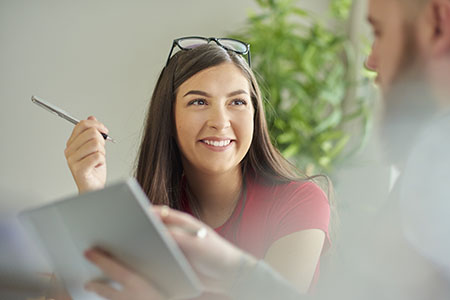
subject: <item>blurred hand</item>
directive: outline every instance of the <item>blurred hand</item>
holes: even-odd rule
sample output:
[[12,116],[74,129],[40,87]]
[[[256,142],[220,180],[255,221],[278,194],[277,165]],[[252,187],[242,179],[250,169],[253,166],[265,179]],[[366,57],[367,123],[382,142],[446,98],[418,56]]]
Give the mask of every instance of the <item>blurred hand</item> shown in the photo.
[[108,129],[94,117],[90,116],[87,120],[80,121],[74,128],[70,137],[67,142],[65,151],[64,151],[67,162],[80,193],[105,187],[106,177],[105,141],[101,133],[108,134]]
[[88,282],[85,286],[86,290],[93,292],[106,299],[115,300],[145,300],[159,300],[166,299],[163,295],[146,280],[123,265],[108,254],[98,249],[91,249],[85,252],[85,257],[103,271],[106,276],[112,280],[120,284],[121,290],[117,289],[106,283],[97,281]]
[[[159,215],[161,219],[168,228],[170,233],[181,249],[201,280],[206,291],[218,293],[227,293],[232,286],[235,279],[239,271],[243,264],[247,266],[256,263],[256,259],[247,254],[227,241],[206,225],[188,214],[168,208],[167,206],[153,206],[154,212]],[[206,230],[206,235],[199,236],[191,233],[200,231]]]

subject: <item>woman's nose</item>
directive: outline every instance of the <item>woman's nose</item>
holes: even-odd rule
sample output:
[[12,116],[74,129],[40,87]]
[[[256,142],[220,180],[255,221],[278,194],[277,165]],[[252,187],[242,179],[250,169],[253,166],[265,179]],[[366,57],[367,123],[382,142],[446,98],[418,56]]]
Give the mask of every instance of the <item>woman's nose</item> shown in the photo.
[[220,107],[216,107],[211,109],[210,112],[208,119],[208,123],[207,124],[208,126],[217,130],[222,130],[226,128],[230,127],[231,124],[229,115],[225,108]]

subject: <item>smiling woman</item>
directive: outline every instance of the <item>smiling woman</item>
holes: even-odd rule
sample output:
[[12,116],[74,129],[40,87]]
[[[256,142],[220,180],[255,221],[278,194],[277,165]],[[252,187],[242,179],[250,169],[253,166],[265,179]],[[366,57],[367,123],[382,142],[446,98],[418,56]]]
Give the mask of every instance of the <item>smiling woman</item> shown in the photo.
[[[153,204],[163,204],[188,213],[200,220],[254,259],[264,260],[300,291],[305,293],[317,280],[320,255],[329,245],[328,231],[329,215],[329,205],[326,195],[317,185],[307,178],[301,178],[296,169],[283,158],[270,142],[259,89],[253,73],[242,55],[250,54],[217,41],[221,39],[205,39],[217,43],[179,47],[181,51],[170,57],[158,80],[151,100],[137,163],[136,178]],[[66,149],[67,160],[81,192],[104,187],[106,171],[104,142],[98,131],[106,132],[106,128],[93,117],[76,126]],[[212,284],[211,272],[195,268],[205,287],[205,297],[212,297],[210,293],[218,293],[225,297],[231,287],[224,282]],[[132,295],[129,290],[116,290],[103,284],[89,285],[96,292],[106,291],[108,297],[119,294]],[[92,260],[108,274],[108,260],[100,259],[102,253],[91,256]],[[233,45],[247,45],[239,41],[234,41]],[[126,278],[126,268],[119,267]]]

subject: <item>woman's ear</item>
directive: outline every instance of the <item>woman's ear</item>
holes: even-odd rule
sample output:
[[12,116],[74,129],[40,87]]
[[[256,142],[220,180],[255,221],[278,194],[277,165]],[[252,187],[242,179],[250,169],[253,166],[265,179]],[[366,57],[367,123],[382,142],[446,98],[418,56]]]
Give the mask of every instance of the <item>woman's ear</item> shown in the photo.
[[450,55],[450,0],[432,0],[432,6],[434,22],[434,37],[433,54],[437,56]]

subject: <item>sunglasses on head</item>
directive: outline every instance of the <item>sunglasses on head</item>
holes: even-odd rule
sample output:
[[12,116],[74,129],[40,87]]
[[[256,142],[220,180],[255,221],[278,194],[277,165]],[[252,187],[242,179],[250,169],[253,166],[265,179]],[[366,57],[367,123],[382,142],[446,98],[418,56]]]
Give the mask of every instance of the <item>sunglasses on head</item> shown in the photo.
[[190,36],[188,37],[184,37],[173,40],[172,46],[167,60],[166,65],[167,66],[169,62],[174,49],[176,46],[182,50],[187,51],[193,49],[202,45],[208,44],[211,42],[215,42],[219,46],[226,50],[234,52],[241,55],[247,55],[248,64],[251,68],[250,45],[242,41],[230,38],[216,38],[212,37],[208,38],[195,36]]

